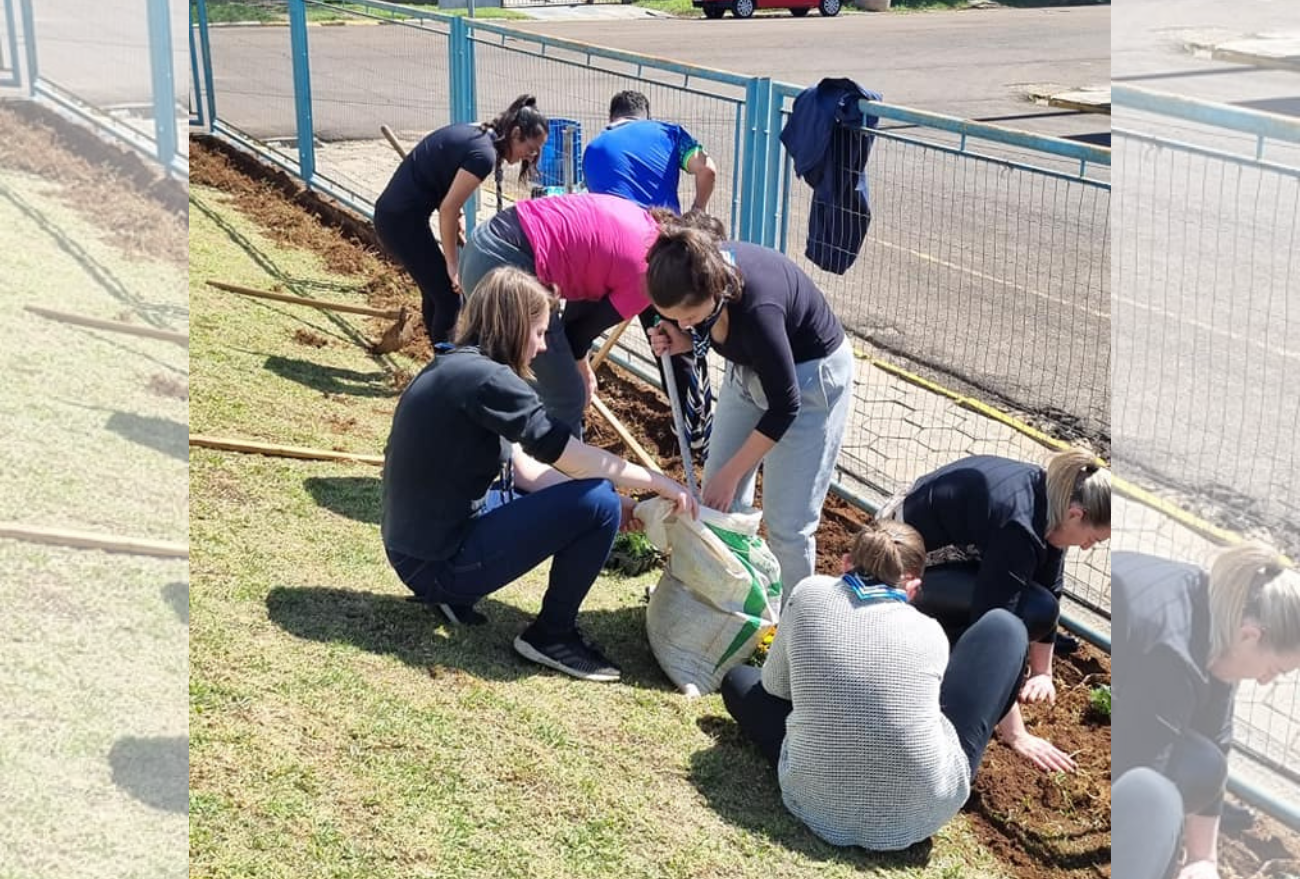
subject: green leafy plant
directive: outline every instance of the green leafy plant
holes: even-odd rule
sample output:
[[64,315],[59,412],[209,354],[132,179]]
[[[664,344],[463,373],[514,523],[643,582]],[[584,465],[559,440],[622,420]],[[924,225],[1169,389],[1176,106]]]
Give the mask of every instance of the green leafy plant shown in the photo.
[[1091,689],[1089,696],[1089,705],[1092,712],[1098,715],[1109,719],[1111,715],[1111,689],[1109,685],[1099,685]]
[[609,557],[605,564],[605,568],[630,576],[637,576],[660,566],[663,558],[662,554],[656,549],[643,532],[624,532],[617,535]]

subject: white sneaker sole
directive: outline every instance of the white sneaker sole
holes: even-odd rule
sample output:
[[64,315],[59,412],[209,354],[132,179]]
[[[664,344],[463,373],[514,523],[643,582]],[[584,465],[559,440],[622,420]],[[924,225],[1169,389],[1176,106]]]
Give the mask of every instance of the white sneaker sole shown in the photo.
[[538,651],[520,636],[517,636],[513,643],[514,649],[523,657],[533,662],[550,668],[579,679],[594,682],[612,682],[620,680],[620,673],[584,672],[568,667]]

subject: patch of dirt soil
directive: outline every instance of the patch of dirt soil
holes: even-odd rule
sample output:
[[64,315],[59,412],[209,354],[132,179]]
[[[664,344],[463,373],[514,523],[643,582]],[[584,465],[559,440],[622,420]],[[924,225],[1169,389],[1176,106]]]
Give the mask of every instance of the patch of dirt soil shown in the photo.
[[293,335],[294,341],[302,345],[319,349],[328,346],[330,343],[329,339],[320,334],[304,328],[298,328]]
[[152,376],[147,385],[148,389],[156,395],[174,399],[189,400],[189,385],[187,380],[166,374],[159,373]]
[[[1025,716],[1031,730],[1074,754],[1080,768],[1076,775],[1045,775],[995,742],[990,745],[966,811],[982,844],[1002,860],[1017,879],[1079,879],[1109,876],[1109,723],[1088,710],[1090,688],[1110,681],[1109,657],[1086,644],[1074,656],[1059,657],[1054,664],[1058,694],[1055,706],[1028,706]],[[362,275],[370,305],[387,308],[418,304],[418,292],[402,272],[382,257],[369,224],[305,189],[291,178],[209,137],[191,144],[192,180],[232,193],[238,206],[281,242],[313,250],[329,260],[336,271]],[[605,364],[599,372],[601,399],[673,478],[685,478],[667,401],[661,392],[623,370]],[[1251,831],[1220,841],[1224,879],[1284,876],[1300,862],[1300,843],[1295,834],[1260,815]],[[833,495],[827,499],[818,536],[818,571],[835,571],[855,532],[870,518],[864,511]],[[586,422],[587,442],[622,456],[631,456],[614,431],[592,410]],[[409,351],[427,361],[430,351],[423,333]],[[392,375],[393,387],[400,392],[413,376],[402,369]]]
[[167,176],[135,153],[109,144],[84,127],[65,120],[40,104],[23,101],[0,103],[0,167],[34,174],[58,186],[57,198],[94,223],[113,244],[129,257],[158,259],[177,264],[189,262],[186,184]]
[[[245,215],[256,221],[275,243],[309,250],[321,256],[330,272],[364,278],[361,290],[370,306],[395,311],[405,306],[415,309],[417,321],[420,303],[419,290],[404,270],[386,258],[370,223],[325,197],[310,191],[285,172],[264,166],[254,157],[218,139],[208,136],[195,136],[190,141],[190,182],[222,190]],[[433,355],[426,333],[418,331],[403,351],[426,362]],[[393,324],[389,319],[373,318],[367,327],[375,340]]]

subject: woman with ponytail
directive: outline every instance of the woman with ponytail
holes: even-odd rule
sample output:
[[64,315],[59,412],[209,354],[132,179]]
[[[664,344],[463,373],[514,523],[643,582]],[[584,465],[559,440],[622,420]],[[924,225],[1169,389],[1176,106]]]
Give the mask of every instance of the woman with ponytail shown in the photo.
[[775,768],[786,807],[827,843],[883,851],[904,849],[933,835],[963,807],[995,725],[1014,701],[1029,642],[1023,623],[1006,610],[993,610],[968,629],[951,649],[939,623],[912,607],[925,561],[925,547],[917,531],[901,522],[884,520],[866,525],[842,560],[843,577],[812,576],[800,583],[783,608],[780,625],[762,670],[741,665],[727,674],[721,688],[727,710]]
[[654,355],[698,356],[702,346],[711,347],[727,361],[723,386],[719,391],[704,471],[701,501],[705,506],[724,511],[752,507],[758,466],[764,474],[763,510],[770,546],[779,563],[786,594],[814,572],[816,530],[841,446],[852,398],[854,356],[843,329],[819,288],[795,263],[777,251],[749,243],[719,240],[717,232],[688,222],[668,222],[647,255],[647,289],[654,308],[667,319],[649,332]]
[[[375,205],[374,224],[378,237],[389,253],[405,267],[421,290],[423,322],[434,345],[448,340],[460,309],[457,244],[462,238],[462,207],[489,174],[495,172],[499,185],[503,164],[520,163],[520,181],[530,177],[548,134],[548,119],[536,108],[536,97],[522,94],[501,114],[490,122],[451,125],[435,130],[420,141],[402,161]],[[440,247],[429,226],[433,212],[437,211]]]
[[[918,479],[904,497],[887,505],[880,515],[900,519],[920,531],[930,554],[917,607],[941,620],[953,640],[969,625],[994,608],[1008,609],[1024,622],[1030,637],[1029,674],[1020,690],[1020,702],[1055,701],[1052,660],[1063,585],[1065,552],[1072,546],[1087,549],[1110,537],[1111,476],[1090,452],[1070,448],[1052,456],[1046,467],[996,456],[976,456],[958,460]],[[1001,741],[1045,771],[1074,771],[1074,760],[1046,740],[1028,733],[1017,703],[999,727]]]
[[1300,573],[1286,566],[1274,551],[1259,544],[1247,544],[1222,552],[1208,574],[1197,566],[1135,553],[1117,552],[1112,555],[1112,734],[1113,820],[1112,859],[1115,875],[1143,879],[1218,879],[1217,843],[1231,742],[1236,684],[1247,679],[1265,684],[1300,667]]

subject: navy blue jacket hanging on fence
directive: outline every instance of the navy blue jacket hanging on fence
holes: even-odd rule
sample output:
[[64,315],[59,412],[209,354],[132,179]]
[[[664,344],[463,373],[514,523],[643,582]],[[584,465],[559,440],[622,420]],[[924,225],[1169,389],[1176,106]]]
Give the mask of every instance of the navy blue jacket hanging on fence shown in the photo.
[[806,89],[796,97],[791,116],[781,134],[781,141],[793,159],[795,173],[814,189],[805,255],[818,267],[837,274],[845,273],[855,262],[871,220],[865,169],[873,136],[866,134],[861,128],[877,126],[878,117],[863,115],[859,101],[881,101],[880,94],[863,89],[851,80],[842,78],[825,78],[817,86]]

